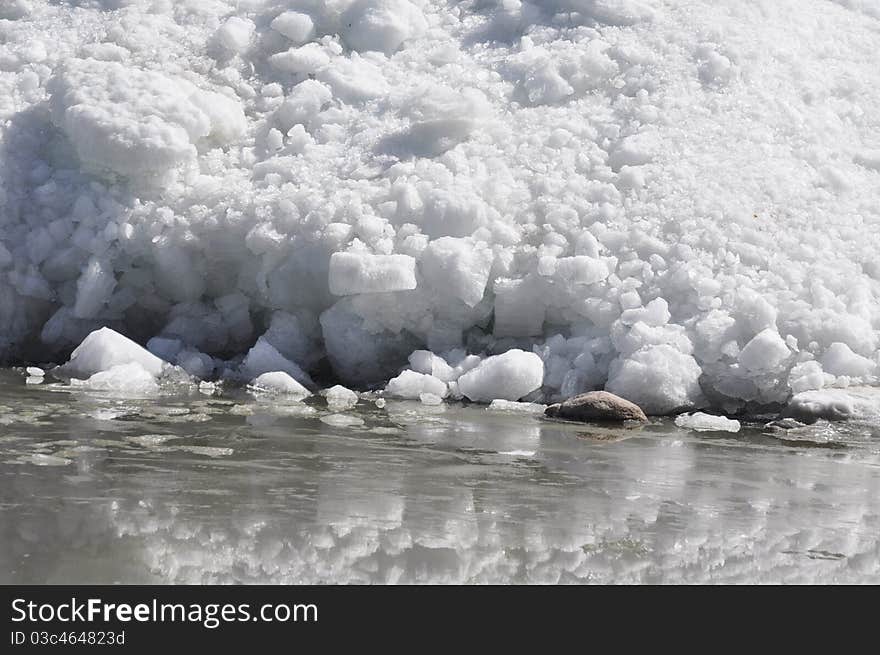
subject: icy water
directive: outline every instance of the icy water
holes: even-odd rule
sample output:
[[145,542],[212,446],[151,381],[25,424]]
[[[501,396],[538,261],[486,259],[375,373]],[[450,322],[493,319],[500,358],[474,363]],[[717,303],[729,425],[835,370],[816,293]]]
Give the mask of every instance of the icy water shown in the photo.
[[663,420],[637,430],[603,429],[548,421],[537,415],[502,413],[479,407],[427,407],[415,402],[389,402],[383,409],[363,400],[355,412],[332,416],[320,401],[304,412],[302,405],[255,399],[242,391],[228,397],[195,395],[136,400],[75,393],[45,384],[26,386],[20,373],[0,371],[0,583],[523,583],[880,582],[880,431],[869,424],[828,425],[771,433],[758,421],[737,434],[689,432]]

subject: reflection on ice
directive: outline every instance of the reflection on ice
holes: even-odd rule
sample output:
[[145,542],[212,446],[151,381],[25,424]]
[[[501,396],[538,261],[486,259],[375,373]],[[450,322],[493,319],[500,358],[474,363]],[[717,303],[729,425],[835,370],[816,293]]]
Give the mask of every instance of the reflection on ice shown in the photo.
[[[389,400],[384,408],[370,402],[336,415],[321,409],[305,415],[259,399],[193,396],[126,402],[92,396],[47,394],[33,388],[0,384],[2,415],[7,421],[0,443],[0,582],[245,582],[470,583],[691,582],[880,582],[880,461],[876,427],[863,423],[827,424],[776,429],[745,423],[739,433],[692,432],[665,421],[626,431],[547,421],[538,414]],[[835,442],[835,448],[814,447],[823,440]]]

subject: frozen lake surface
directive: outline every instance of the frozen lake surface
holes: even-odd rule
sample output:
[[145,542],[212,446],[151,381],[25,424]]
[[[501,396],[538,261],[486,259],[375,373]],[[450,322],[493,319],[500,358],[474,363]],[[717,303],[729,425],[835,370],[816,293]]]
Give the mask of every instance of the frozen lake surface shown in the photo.
[[349,413],[331,415],[324,404],[260,400],[240,391],[221,396],[196,395],[136,400],[82,393],[48,385],[25,385],[21,374],[0,370],[0,583],[519,583],[880,582],[880,428],[863,423],[827,424],[775,433],[763,427],[767,419],[746,423],[738,434],[688,431],[665,419],[636,430],[610,429],[548,421],[539,415],[492,411],[479,406],[424,406],[417,402],[389,401],[383,409],[365,401]]

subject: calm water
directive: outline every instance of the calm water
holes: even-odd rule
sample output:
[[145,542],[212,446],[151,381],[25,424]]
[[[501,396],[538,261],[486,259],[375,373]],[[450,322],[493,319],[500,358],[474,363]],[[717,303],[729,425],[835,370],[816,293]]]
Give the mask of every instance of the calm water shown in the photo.
[[0,583],[222,582],[299,583],[509,583],[880,582],[880,431],[869,425],[822,426],[777,433],[764,432],[761,421],[737,434],[688,432],[664,420],[636,430],[612,430],[549,422],[536,415],[501,413],[477,407],[425,407],[418,403],[389,401],[383,410],[368,401],[343,416],[331,416],[321,401],[304,410],[302,405],[257,400],[243,392],[221,397],[201,395],[134,400],[78,393],[47,385],[26,386],[20,373],[0,370]]

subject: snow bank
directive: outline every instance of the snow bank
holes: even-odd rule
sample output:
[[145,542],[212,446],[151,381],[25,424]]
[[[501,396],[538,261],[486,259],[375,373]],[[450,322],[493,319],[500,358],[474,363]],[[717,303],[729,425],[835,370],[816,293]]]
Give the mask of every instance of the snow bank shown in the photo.
[[0,360],[60,360],[90,333],[106,325],[140,343],[174,344],[167,359],[199,377],[283,371],[303,383],[327,362],[348,386],[382,385],[399,374],[413,351],[431,351],[452,369],[520,349],[542,360],[543,380],[534,361],[521,387],[486,373],[449,371],[433,359],[408,368],[447,384],[449,397],[511,398],[528,386],[529,400],[548,402],[602,387],[660,413],[710,406],[727,410],[788,402],[794,394],[877,383],[880,362],[880,70],[872,53],[876,50],[876,14],[865,3],[448,2],[434,0],[304,0],[293,3],[14,2],[0,11]]

